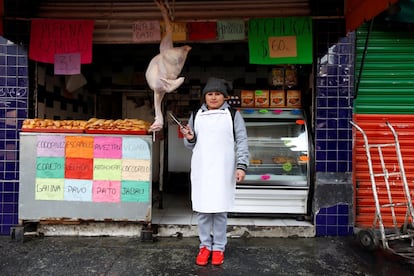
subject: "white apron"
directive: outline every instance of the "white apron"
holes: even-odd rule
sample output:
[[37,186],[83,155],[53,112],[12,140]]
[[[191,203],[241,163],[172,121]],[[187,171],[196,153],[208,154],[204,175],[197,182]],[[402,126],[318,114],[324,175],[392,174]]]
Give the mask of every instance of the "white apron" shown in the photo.
[[206,213],[227,212],[231,210],[233,206],[236,181],[235,174],[235,148],[233,134],[233,124],[230,111],[227,109],[223,110],[210,110],[198,113],[195,120],[195,131],[197,134],[197,141],[193,151],[191,162],[191,194],[193,210],[199,212]]

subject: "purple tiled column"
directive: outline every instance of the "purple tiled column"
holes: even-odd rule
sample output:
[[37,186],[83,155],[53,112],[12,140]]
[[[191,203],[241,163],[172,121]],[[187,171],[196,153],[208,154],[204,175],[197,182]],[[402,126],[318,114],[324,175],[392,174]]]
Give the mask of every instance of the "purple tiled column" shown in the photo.
[[18,223],[18,204],[19,182],[19,133],[23,120],[27,118],[28,110],[28,95],[29,91],[28,84],[28,66],[27,51],[22,47],[14,44],[0,36],[0,180],[0,235],[8,235],[12,226]]

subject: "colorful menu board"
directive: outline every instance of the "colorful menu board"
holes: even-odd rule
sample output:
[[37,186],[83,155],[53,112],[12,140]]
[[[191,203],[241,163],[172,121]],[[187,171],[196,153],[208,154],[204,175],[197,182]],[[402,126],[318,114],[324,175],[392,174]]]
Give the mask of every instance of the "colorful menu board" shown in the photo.
[[140,202],[146,203],[150,202],[151,168],[151,150],[147,141],[133,136],[93,136],[75,135],[71,136],[59,135],[38,135],[36,143],[36,160],[34,197],[36,201],[96,202],[105,203]]

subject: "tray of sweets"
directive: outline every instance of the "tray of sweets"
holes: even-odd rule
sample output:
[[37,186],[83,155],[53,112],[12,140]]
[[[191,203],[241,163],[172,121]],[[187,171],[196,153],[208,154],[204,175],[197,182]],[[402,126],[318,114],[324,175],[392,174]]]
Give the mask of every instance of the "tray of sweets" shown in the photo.
[[84,129],[64,129],[42,128],[22,128],[21,131],[24,132],[31,132],[48,133],[84,133]]
[[86,128],[85,133],[92,134],[111,134],[130,135],[147,135],[149,131],[145,130],[109,130],[91,129],[87,129]]

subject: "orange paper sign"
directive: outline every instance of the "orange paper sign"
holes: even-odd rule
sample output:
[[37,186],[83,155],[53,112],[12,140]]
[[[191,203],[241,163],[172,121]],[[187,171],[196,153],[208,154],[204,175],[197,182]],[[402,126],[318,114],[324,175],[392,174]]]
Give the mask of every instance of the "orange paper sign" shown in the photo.
[[85,158],[93,158],[94,150],[94,139],[93,137],[81,136],[67,136],[66,139],[66,157]]
[[296,36],[278,36],[274,37],[270,37],[268,38],[269,48],[269,55],[271,58],[290,57],[296,57],[297,55]]

